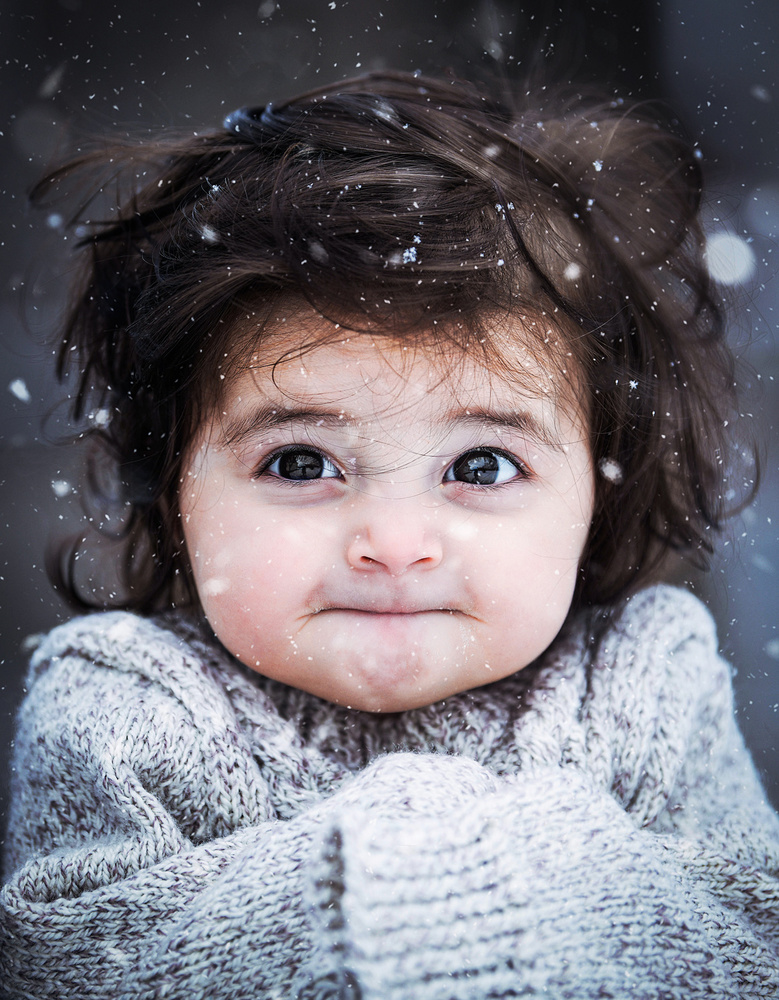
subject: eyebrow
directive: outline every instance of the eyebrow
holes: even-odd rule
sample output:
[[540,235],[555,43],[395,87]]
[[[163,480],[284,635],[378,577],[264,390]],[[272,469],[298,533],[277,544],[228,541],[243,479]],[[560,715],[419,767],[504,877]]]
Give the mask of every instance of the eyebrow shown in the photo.
[[541,443],[556,450],[563,450],[563,441],[543,422],[538,420],[532,413],[522,410],[495,409],[490,407],[476,407],[456,411],[447,415],[452,423],[471,425],[478,427],[488,427],[492,426],[507,427],[529,435]]
[[[253,435],[291,424],[308,425],[330,428],[347,426],[352,427],[362,422],[345,410],[332,410],[309,407],[297,407],[289,408],[276,404],[264,403],[256,406],[246,415],[226,420],[222,426],[222,439],[225,445],[232,446],[242,443]],[[475,427],[506,427],[529,435],[541,443],[555,450],[563,450],[563,442],[549,427],[527,411],[477,407],[452,410],[445,414],[443,422],[453,425],[469,425]]]
[[239,444],[255,434],[289,424],[309,424],[328,427],[354,425],[357,421],[345,412],[304,407],[294,408],[287,408],[283,406],[266,403],[257,405],[249,414],[225,421],[222,426],[222,438],[226,445]]

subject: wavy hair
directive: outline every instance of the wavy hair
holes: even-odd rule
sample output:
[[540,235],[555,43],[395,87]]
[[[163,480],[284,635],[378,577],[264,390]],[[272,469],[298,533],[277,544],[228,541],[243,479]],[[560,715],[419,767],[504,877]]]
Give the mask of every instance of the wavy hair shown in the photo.
[[[445,356],[465,349],[510,374],[513,362],[491,333],[495,316],[534,317],[538,357],[553,350],[574,360],[564,390],[586,416],[597,478],[595,511],[574,604],[610,603],[655,575],[670,549],[704,562],[712,550],[712,533],[756,485],[738,470],[741,447],[730,435],[737,408],[733,357],[725,341],[723,313],[705,267],[699,160],[691,143],[639,108],[544,88],[496,94],[461,81],[382,72],[335,84],[277,104],[238,110],[220,128],[172,139],[117,142],[78,157],[40,181],[33,200],[46,203],[77,182],[87,189],[70,221],[81,235],[81,278],[59,338],[58,373],[79,366],[71,414],[77,423],[96,408],[105,417],[89,428],[95,451],[114,471],[123,508],[120,606],[148,612],[182,601],[197,602],[179,524],[177,494],[182,462],[198,426],[253,348],[236,335],[241,311],[270,311],[282,296],[307,301],[320,315],[353,331],[414,342]],[[107,606],[103,597],[76,584],[76,561],[90,539],[62,542],[50,562],[51,578],[76,606]],[[102,220],[93,218],[97,198],[105,207]]]

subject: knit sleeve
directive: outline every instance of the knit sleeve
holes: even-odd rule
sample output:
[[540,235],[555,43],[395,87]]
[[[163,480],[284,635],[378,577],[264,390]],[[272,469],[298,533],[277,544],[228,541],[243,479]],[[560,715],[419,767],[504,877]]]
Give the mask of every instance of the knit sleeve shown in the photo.
[[[359,996],[364,1000],[463,1000],[538,995],[594,1000],[602,997],[683,998],[693,1000],[776,996],[779,988],[779,893],[776,870],[762,870],[713,851],[697,854],[694,844],[638,829],[614,800],[576,770],[544,767],[505,781],[493,792],[433,814],[344,809],[328,827],[320,849],[320,873],[310,905],[320,924],[306,974],[329,996]],[[446,776],[435,759],[390,757],[380,763],[388,770],[396,769],[396,802],[412,794],[441,800],[461,758]]]
[[[13,804],[8,837],[8,878],[0,893],[0,993],[13,998],[76,1000],[155,997],[235,999],[250,996],[289,996],[291,976],[311,950],[311,929],[303,899],[320,825],[339,802],[337,791],[301,804],[294,819],[280,819],[260,765],[230,720],[229,704],[205,664],[192,658],[171,634],[132,616],[108,615],[66,625],[43,644],[33,662],[29,694],[20,714],[16,742]],[[268,712],[268,733],[277,723]]]
[[[279,818],[259,764],[233,731],[218,685],[209,685],[203,663],[191,662],[169,637],[123,615],[64,630],[40,649],[33,664],[31,691],[21,713],[17,737],[15,794],[9,841],[11,859],[8,879],[0,893],[0,983],[10,1000],[193,1000],[243,1000],[247,997],[317,1000],[333,996],[331,980],[310,964],[312,955],[323,955],[331,968],[329,931],[319,920],[317,899],[330,874],[323,853],[331,828],[364,812],[394,822],[400,814],[413,823],[445,808],[462,810],[497,788],[496,778],[473,761],[435,758],[435,771],[456,773],[442,802],[402,790],[392,761],[412,756],[392,754],[301,803],[291,818]],[[270,712],[264,726],[277,754],[282,741]]]
[[[310,958],[317,975],[342,989],[354,982],[363,1000],[449,1000],[527,995],[574,997],[711,998],[774,997],[779,994],[779,821],[767,803],[735,723],[727,666],[718,656],[713,625],[704,608],[689,595],[663,588],[639,596],[617,617],[597,649],[580,717],[586,751],[578,760],[528,765],[462,805],[445,806],[464,760],[453,758],[446,773],[435,758],[393,756],[377,763],[373,782],[385,784],[382,809],[345,808],[327,827],[319,860],[323,871],[312,906],[328,945]],[[412,815],[402,807],[411,801],[429,804]]]

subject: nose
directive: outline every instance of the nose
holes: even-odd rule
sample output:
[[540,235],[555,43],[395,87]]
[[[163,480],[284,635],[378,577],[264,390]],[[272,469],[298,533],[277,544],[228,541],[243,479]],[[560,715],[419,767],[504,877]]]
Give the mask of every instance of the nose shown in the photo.
[[390,501],[383,504],[379,503],[362,520],[358,529],[349,542],[347,548],[347,562],[352,569],[365,572],[384,572],[394,576],[399,576],[409,571],[427,571],[441,564],[443,556],[442,538],[434,523],[434,514],[411,510],[401,501]]

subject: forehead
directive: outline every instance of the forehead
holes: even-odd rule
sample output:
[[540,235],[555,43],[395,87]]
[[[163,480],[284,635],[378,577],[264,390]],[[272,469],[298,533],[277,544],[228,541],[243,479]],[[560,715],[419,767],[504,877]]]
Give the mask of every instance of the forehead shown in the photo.
[[200,441],[231,448],[265,433],[273,436],[295,428],[338,435],[341,441],[387,443],[402,434],[423,450],[458,428],[490,428],[501,437],[509,428],[557,451],[576,440],[587,440],[586,423],[572,394],[561,391],[567,381],[554,349],[549,360],[536,357],[536,331],[493,326],[490,338],[472,338],[470,347],[440,337],[405,338],[350,333],[305,314],[299,317],[287,313],[246,340],[247,350],[224,387],[219,404],[201,427]]
[[491,321],[483,319],[473,323],[439,328],[434,322],[423,330],[355,332],[324,319],[306,303],[295,300],[281,303],[261,320],[249,313],[236,323],[235,352],[221,383],[221,404],[253,391],[273,398],[322,397],[341,391],[347,397],[354,393],[387,399],[402,392],[407,403],[412,395],[447,392],[466,403],[470,395],[496,395],[507,401],[512,396],[538,399],[577,418],[582,416],[580,382],[567,338],[546,314],[517,316],[501,315]]

